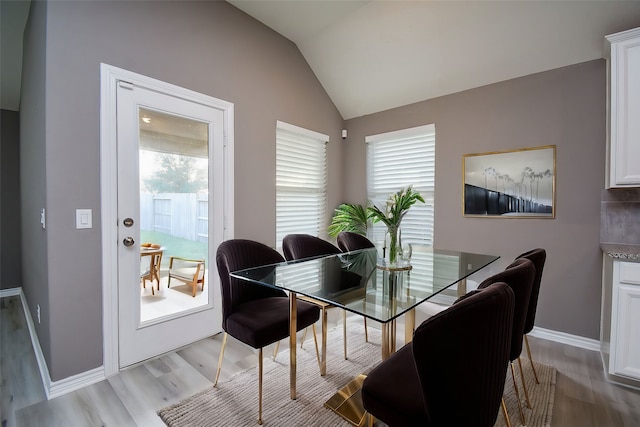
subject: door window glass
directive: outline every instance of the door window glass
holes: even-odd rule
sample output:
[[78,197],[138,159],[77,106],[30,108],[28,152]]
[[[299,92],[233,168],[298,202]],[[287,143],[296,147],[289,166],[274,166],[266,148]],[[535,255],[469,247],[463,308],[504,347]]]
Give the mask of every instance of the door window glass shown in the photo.
[[[207,123],[146,108],[139,108],[140,232],[141,252],[141,322],[147,321],[208,304],[208,285],[202,290],[199,283],[193,297],[193,286],[187,280],[189,269],[196,271],[198,260],[208,260],[208,202],[209,188],[208,165],[209,128]],[[183,260],[194,260],[192,264]]]

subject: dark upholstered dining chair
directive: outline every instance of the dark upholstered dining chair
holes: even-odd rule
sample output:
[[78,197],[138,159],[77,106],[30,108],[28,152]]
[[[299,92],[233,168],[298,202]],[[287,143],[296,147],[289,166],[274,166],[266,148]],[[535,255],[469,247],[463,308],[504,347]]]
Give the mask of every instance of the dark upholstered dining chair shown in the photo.
[[[282,247],[284,255],[287,260],[298,260],[306,258],[310,258],[342,253],[340,249],[329,242],[312,235],[306,234],[289,234],[284,237]],[[327,310],[333,306],[322,301],[316,300],[311,298],[301,297],[320,306],[321,310],[322,326],[322,355],[321,370],[326,370],[326,339],[327,317]],[[346,311],[343,310],[344,359],[347,359]]]
[[[258,403],[259,407],[258,424],[262,424],[262,379],[263,373],[262,348],[289,336],[289,321],[290,313],[289,298],[284,291],[263,286],[231,277],[229,273],[242,269],[283,262],[282,256],[275,250],[261,243],[249,240],[237,239],[222,242],[217,249],[216,262],[221,283],[222,311],[222,326],[225,331],[217,369],[214,387],[217,385],[228,335],[258,350]],[[297,305],[297,328],[300,330],[314,324],[319,318],[319,309],[316,305],[300,301]]]
[[[486,279],[478,285],[478,289],[482,289],[496,282],[503,282],[508,284],[514,292],[515,300],[513,325],[509,359],[514,388],[518,402],[518,406],[522,425],[527,425],[520,401],[519,391],[515,376],[514,361],[518,360],[523,387],[528,406],[531,407],[524,379],[522,367],[519,356],[521,355],[525,323],[529,306],[529,302],[535,274],[535,268],[532,262],[525,258],[521,258],[514,261],[503,271],[496,274]],[[507,425],[510,425],[508,418],[505,414]]]
[[535,324],[535,317],[537,309],[537,305],[543,271],[546,259],[546,250],[541,248],[536,248],[520,255],[515,259],[524,258],[529,259],[534,265],[536,271],[527,313],[524,330],[524,340],[528,357],[530,361],[536,383],[539,384],[539,380],[534,365],[527,336],[532,330]]
[[[337,237],[337,244],[339,249],[343,252],[347,252],[364,249],[375,248],[375,245],[366,237],[362,235],[352,232],[340,232]],[[364,321],[365,335],[365,341],[368,342],[368,334],[367,321],[366,317],[363,317]],[[346,342],[345,344],[345,358],[346,356]]]
[[337,245],[339,249],[343,252],[348,252],[363,249],[370,248],[374,248],[375,246],[367,237],[353,232],[340,232],[337,237]]
[[391,427],[438,426],[459,426],[492,427],[500,409],[509,359],[514,308],[514,293],[506,283],[496,283],[481,290],[475,290],[458,299],[453,305],[429,318],[416,328],[413,340],[374,368],[366,377],[362,386],[362,397],[364,408],[369,414],[369,425],[373,425],[373,417],[378,418]]

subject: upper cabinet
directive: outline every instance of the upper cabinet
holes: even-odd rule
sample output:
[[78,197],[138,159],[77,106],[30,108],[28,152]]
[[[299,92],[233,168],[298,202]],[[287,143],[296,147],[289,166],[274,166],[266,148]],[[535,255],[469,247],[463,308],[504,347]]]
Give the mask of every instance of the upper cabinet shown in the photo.
[[638,28],[606,36],[605,55],[608,61],[607,75],[608,79],[608,125],[607,164],[608,170],[606,188],[625,187],[640,187],[640,28]]

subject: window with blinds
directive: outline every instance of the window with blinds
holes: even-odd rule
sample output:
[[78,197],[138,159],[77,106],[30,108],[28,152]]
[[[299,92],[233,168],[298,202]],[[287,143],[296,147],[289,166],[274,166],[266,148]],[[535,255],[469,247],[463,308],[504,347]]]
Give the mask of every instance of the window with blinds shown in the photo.
[[328,136],[302,128],[278,121],[276,132],[276,248],[281,250],[283,237],[292,233],[305,233],[320,237],[326,233],[326,187],[327,175],[326,144],[329,140]]
[[[431,124],[423,126],[375,135],[366,137],[367,149],[367,184],[368,200],[384,211],[386,202],[389,196],[404,187],[411,186],[422,194],[425,204],[419,202],[413,205],[403,219],[401,225],[401,237],[403,245],[413,242],[430,245],[433,243],[434,196],[435,188],[435,125]],[[376,223],[369,231],[369,238],[379,247],[383,247],[386,229],[383,223]]]

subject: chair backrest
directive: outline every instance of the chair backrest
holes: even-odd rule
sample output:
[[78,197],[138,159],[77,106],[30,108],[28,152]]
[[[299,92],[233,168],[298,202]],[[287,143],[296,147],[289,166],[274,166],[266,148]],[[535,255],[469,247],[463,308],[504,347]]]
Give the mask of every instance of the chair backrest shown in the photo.
[[514,312],[514,323],[512,333],[510,360],[513,361],[519,357],[522,350],[522,346],[524,331],[524,327],[528,309],[532,286],[535,275],[535,268],[532,262],[527,259],[523,258],[514,261],[503,271],[492,276],[483,281],[477,288],[482,289],[496,282],[503,282],[508,284],[514,292],[515,299]]
[[286,292],[230,277],[231,272],[247,268],[284,262],[283,257],[275,250],[261,243],[255,241],[242,239],[233,239],[224,242],[219,245],[216,256],[216,263],[221,284],[223,327],[226,331],[226,320],[234,311],[235,307],[246,302],[258,299],[272,297],[286,297]]
[[297,260],[301,259],[341,253],[340,249],[329,242],[314,236],[307,234],[289,234],[284,237],[282,245],[283,252],[286,260]]
[[346,252],[369,248],[374,248],[375,246],[367,237],[353,232],[340,232],[337,237],[337,243],[338,247],[341,251]]
[[542,275],[546,259],[546,251],[541,248],[537,248],[524,253],[518,256],[516,259],[523,258],[529,259],[534,265],[536,271],[531,293],[527,315],[525,322],[524,334],[528,334],[533,328],[535,323],[535,319]]
[[503,393],[509,359],[514,309],[514,293],[507,284],[498,282],[482,289],[473,291],[447,309],[427,319],[415,331],[413,341],[413,353],[424,396],[425,407],[431,425],[491,427],[496,421]]

